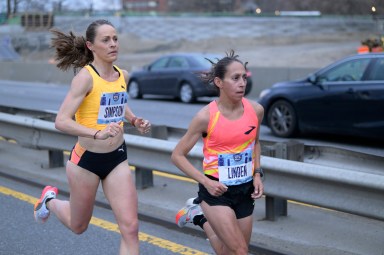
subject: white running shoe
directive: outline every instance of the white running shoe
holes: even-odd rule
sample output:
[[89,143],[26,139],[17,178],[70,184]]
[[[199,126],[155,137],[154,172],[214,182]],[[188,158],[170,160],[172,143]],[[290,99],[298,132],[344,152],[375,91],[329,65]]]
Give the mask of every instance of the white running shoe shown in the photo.
[[184,227],[187,223],[193,223],[193,220],[195,216],[199,215],[203,215],[202,209],[201,208],[199,204],[195,204],[195,198],[191,198],[186,201],[186,205],[181,209],[178,212],[175,219],[176,223],[180,228]]
[[199,204],[201,203],[201,199],[200,201],[199,197],[193,197],[195,198],[191,198],[187,200],[185,204],[186,206],[190,205]]

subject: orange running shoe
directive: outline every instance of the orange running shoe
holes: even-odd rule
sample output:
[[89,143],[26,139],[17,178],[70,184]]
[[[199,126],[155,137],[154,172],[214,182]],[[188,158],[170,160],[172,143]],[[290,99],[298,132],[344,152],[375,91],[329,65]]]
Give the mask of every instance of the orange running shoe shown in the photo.
[[40,199],[35,203],[34,208],[34,217],[36,222],[41,223],[45,223],[48,219],[50,212],[46,206],[46,200],[49,199],[55,199],[58,193],[58,189],[56,187],[46,186],[43,190]]

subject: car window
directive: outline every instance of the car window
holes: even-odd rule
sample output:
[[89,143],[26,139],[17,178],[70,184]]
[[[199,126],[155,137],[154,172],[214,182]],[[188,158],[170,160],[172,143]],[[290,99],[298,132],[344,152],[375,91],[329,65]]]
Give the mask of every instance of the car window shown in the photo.
[[194,61],[192,64],[193,67],[200,67],[208,69],[210,69],[212,65],[212,63],[209,60],[213,61],[213,62],[217,62],[219,58],[220,59],[222,58],[218,55],[196,55],[198,56],[194,56]]
[[377,59],[376,63],[375,64],[372,69],[371,75],[369,76],[367,80],[384,80],[384,58],[380,58],[382,59]]
[[370,59],[356,59],[358,60],[353,60],[346,62],[344,62],[338,65],[327,71],[318,77],[319,82],[336,81],[359,81],[361,80],[368,65],[370,61]]
[[189,67],[189,65],[187,61],[184,57],[172,57],[169,63],[168,67],[173,68],[185,68]]
[[155,70],[162,69],[166,68],[166,66],[168,62],[169,58],[167,57],[163,57],[165,58],[162,58],[154,62],[151,66],[151,70]]

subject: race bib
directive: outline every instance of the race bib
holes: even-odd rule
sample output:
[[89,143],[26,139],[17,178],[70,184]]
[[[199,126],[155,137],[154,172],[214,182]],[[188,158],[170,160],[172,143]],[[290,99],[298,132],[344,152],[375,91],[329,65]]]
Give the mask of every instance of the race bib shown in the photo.
[[113,93],[103,93],[101,96],[97,122],[99,124],[108,124],[112,122],[119,122],[124,120],[125,112],[125,105],[127,101],[128,96],[126,92],[117,92]]
[[253,167],[252,156],[252,150],[250,149],[241,153],[233,154],[219,154],[218,159],[219,181],[224,184],[228,186],[237,185],[248,182],[252,179],[252,171]]

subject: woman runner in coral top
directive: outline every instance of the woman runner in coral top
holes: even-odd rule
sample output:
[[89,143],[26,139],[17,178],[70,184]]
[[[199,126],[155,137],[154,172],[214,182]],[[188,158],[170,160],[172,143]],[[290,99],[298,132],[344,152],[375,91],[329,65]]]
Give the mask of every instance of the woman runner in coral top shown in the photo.
[[[199,111],[192,120],[188,129],[175,148],[172,154],[172,160],[179,169],[199,183],[198,197],[189,199],[184,207],[176,214],[176,222],[181,228],[187,223],[192,223],[204,229],[216,254],[236,254],[247,255],[252,231],[253,220],[254,200],[261,197],[263,193],[263,185],[261,179],[262,171],[260,165],[260,157],[261,151],[259,139],[260,124],[263,118],[264,110],[260,104],[244,98],[246,83],[246,65],[241,62],[232,50],[227,56],[212,64],[211,70],[204,79],[209,83],[213,83],[219,90],[219,98],[213,101]],[[193,166],[187,159],[187,154],[202,137],[203,143],[203,172]]]

